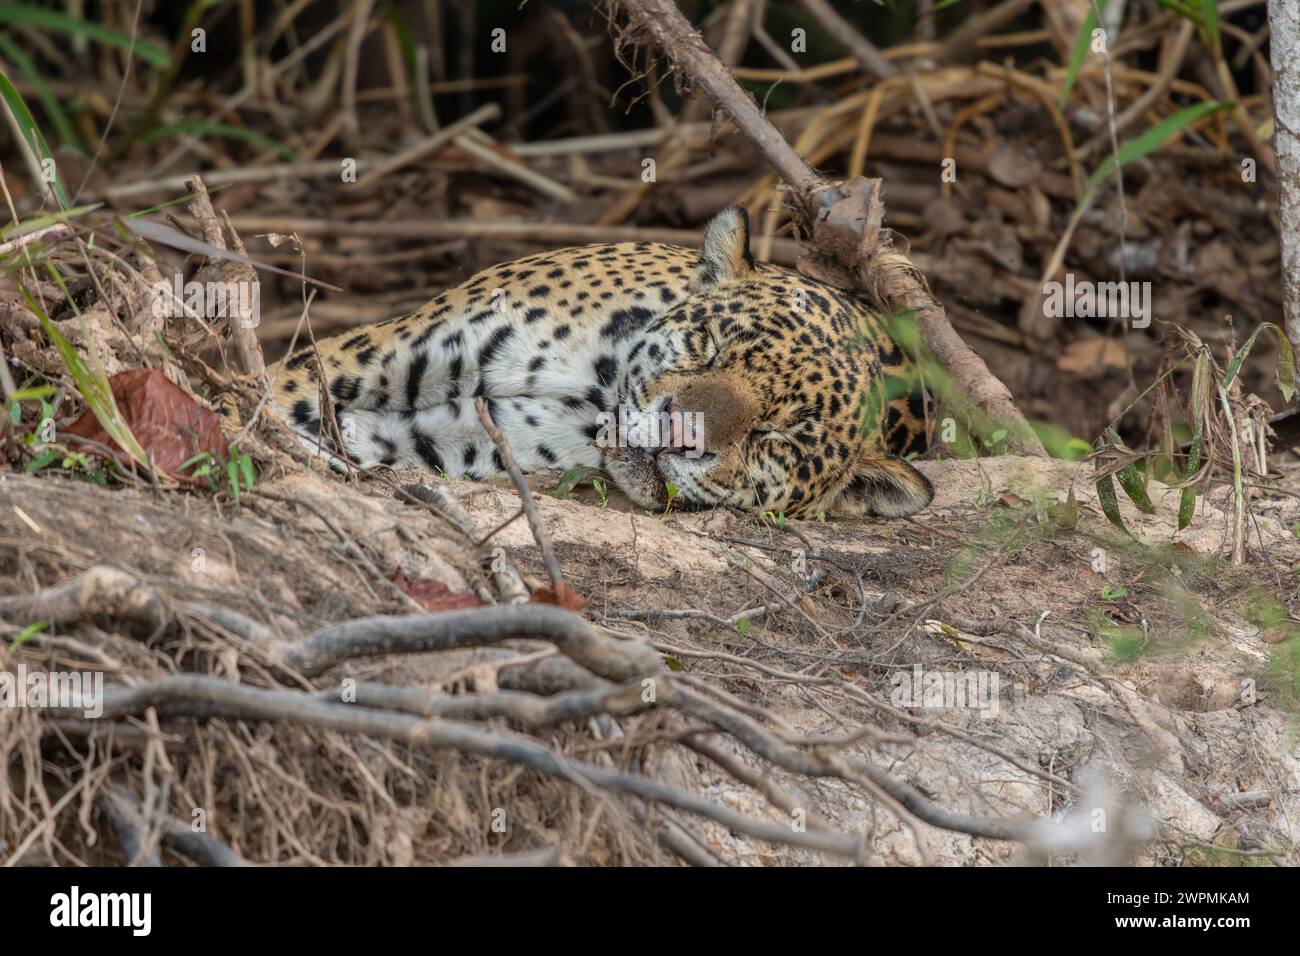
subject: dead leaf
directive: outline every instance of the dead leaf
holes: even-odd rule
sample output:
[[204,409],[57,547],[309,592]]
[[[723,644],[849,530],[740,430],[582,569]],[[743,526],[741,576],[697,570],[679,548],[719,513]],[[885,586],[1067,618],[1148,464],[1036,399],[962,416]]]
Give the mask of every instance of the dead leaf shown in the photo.
[[405,593],[431,613],[436,613],[458,609],[482,606],[482,601],[471,591],[452,592],[447,586],[436,580],[428,579],[409,581],[404,578],[399,568],[393,579],[394,583]]
[[1117,340],[1106,338],[1093,338],[1074,342],[1067,346],[1064,353],[1057,360],[1058,369],[1083,377],[1092,377],[1102,374],[1109,369],[1122,369],[1128,366],[1128,354],[1123,344]]
[[[158,470],[181,481],[198,485],[199,479],[180,473],[181,465],[201,453],[208,452],[221,461],[229,459],[229,447],[220,429],[221,417],[201,405],[157,369],[137,368],[117,373],[108,380],[122,418]],[[88,409],[65,430],[71,434],[109,446],[126,455],[104,429],[94,414]]]
[[996,149],[988,161],[986,169],[989,176],[1004,186],[1020,188],[1035,182],[1044,170],[1040,161],[1026,152],[1023,147],[1019,147],[1003,142]]
[[964,232],[968,225],[966,217],[956,203],[940,196],[930,201],[923,210],[922,217],[929,235],[938,243],[950,236]]
[[541,588],[534,590],[530,598],[531,603],[553,604],[575,612],[584,610],[587,606],[587,601],[570,587],[567,582],[561,581],[553,588]]

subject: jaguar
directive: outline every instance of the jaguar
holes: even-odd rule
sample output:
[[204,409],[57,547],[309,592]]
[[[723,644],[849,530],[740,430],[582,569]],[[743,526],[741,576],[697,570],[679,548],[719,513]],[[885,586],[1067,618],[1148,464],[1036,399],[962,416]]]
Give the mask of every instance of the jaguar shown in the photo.
[[[546,252],[490,267],[407,314],[296,351],[271,370],[276,411],[319,451],[343,454],[361,466],[420,466],[451,477],[481,479],[505,472],[500,452],[480,422],[474,399],[481,398],[523,470],[601,468],[638,505],[649,508],[707,509],[721,507],[806,518],[828,512],[857,516],[899,517],[914,514],[932,501],[933,486],[907,459],[925,451],[927,440],[926,396],[914,361],[892,336],[888,321],[859,296],[753,258],[745,209],[733,206],[717,214],[705,228],[701,250],[655,242],[597,244]],[[647,421],[664,422],[664,428],[640,428]]]

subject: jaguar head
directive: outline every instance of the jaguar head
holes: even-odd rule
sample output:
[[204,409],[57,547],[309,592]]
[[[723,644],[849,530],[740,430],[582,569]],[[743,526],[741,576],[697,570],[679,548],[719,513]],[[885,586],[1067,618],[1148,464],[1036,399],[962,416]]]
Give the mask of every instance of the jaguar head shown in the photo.
[[731,207],[711,220],[686,300],[658,320],[646,333],[662,338],[672,363],[624,395],[617,446],[604,449],[603,466],[634,501],[647,508],[664,508],[670,496],[676,508],[701,509],[722,506],[800,516],[823,511],[895,517],[913,514],[928,505],[934,492],[928,480],[907,462],[886,452],[887,396],[878,354],[868,339],[858,336],[864,305],[791,272],[756,266],[750,254],[748,216],[741,207]]

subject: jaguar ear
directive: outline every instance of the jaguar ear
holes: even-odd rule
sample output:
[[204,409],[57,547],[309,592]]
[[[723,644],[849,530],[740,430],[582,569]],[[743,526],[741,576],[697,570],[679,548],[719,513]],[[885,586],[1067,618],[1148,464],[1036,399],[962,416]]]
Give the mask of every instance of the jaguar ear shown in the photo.
[[900,458],[887,457],[870,459],[860,464],[858,473],[841,494],[837,510],[860,516],[896,517],[908,517],[929,505],[934,495],[933,487],[929,480],[910,464]]
[[700,263],[693,271],[690,284],[692,292],[704,292],[744,278],[754,269],[754,262],[749,249],[750,237],[748,213],[743,207],[736,205],[725,209],[713,217],[706,228]]

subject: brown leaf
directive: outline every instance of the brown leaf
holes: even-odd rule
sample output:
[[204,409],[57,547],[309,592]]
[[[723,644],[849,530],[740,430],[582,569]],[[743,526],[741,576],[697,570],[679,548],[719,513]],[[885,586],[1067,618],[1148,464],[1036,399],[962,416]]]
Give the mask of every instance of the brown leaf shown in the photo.
[[1074,342],[1067,346],[1064,353],[1057,360],[1058,368],[1073,374],[1085,377],[1094,377],[1103,374],[1110,369],[1124,369],[1128,363],[1128,355],[1122,343],[1116,340],[1107,338],[1093,338]]
[[406,580],[399,569],[394,576],[394,583],[404,592],[431,613],[481,606],[483,604],[472,591],[453,592],[447,586],[436,580],[426,579],[411,581]]
[[987,171],[990,177],[1005,186],[1019,189],[1034,182],[1042,175],[1043,167],[1039,160],[1026,152],[1024,147],[1003,143],[997,147],[987,163]]
[[534,591],[530,598],[530,603],[542,603],[556,605],[575,612],[584,610],[587,606],[587,601],[570,587],[567,582],[561,581],[553,588],[541,588]]
[[[229,458],[229,447],[220,429],[221,417],[198,403],[156,369],[139,368],[120,372],[110,377],[109,383],[121,417],[158,470],[178,480],[197,484],[200,480],[180,473],[180,465],[206,450],[222,461]],[[87,409],[66,431],[71,434],[103,444],[122,452],[91,411]]]

